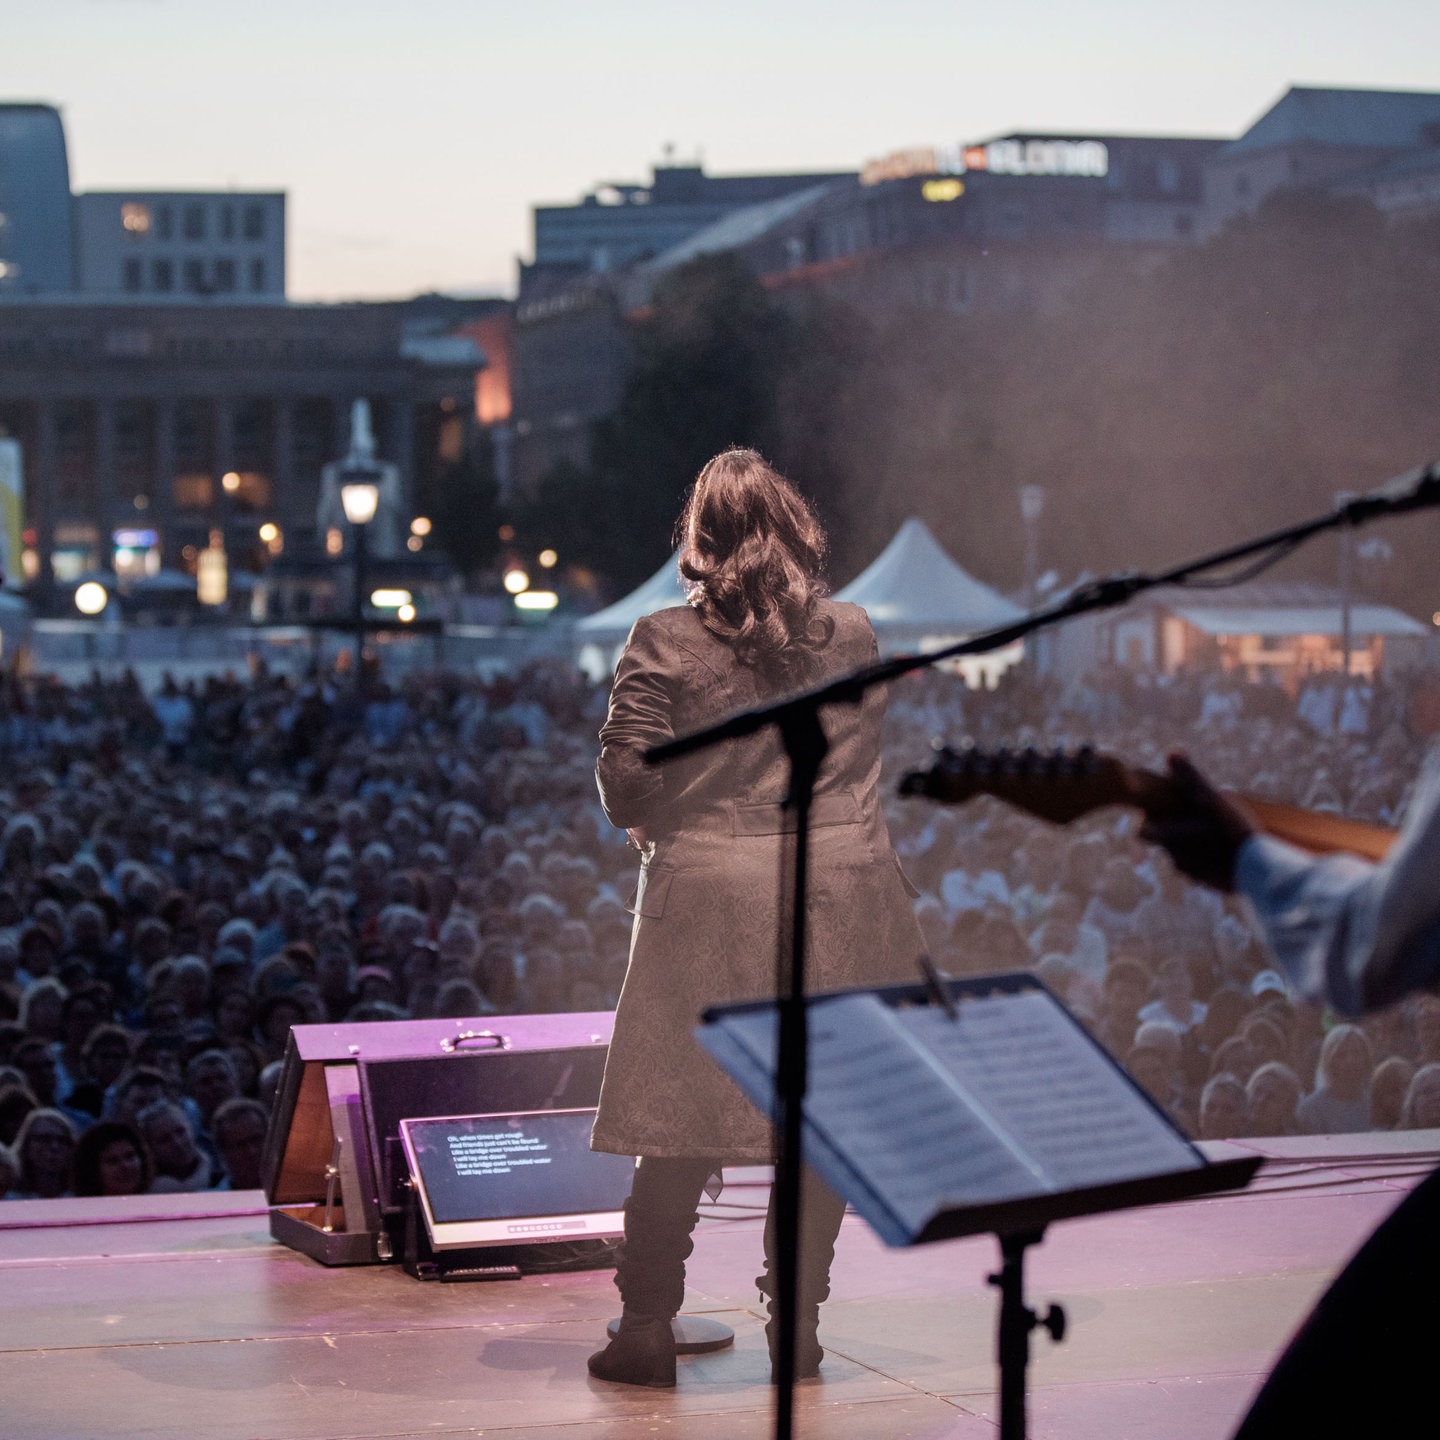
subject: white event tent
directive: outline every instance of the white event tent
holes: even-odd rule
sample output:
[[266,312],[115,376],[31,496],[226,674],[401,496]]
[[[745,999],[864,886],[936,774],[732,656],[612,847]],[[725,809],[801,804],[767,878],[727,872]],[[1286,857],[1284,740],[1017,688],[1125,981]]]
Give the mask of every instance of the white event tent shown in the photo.
[[[881,554],[834,598],[862,605],[868,614],[883,653],[929,649],[1014,620],[1025,612],[998,592],[974,578],[945,552],[922,521],[914,517],[906,520]],[[996,677],[1021,657],[1024,648],[1018,643],[985,656],[968,657],[956,663],[970,685],[993,684]]]
[[[1014,620],[1024,612],[998,592],[972,577],[942,549],[921,520],[909,518],[877,559],[834,598],[858,604],[868,612],[883,653],[932,647]],[[575,627],[579,666],[598,680],[612,672],[620,651],[637,618],[686,601],[675,552],[643,585],[608,607],[578,622]],[[989,683],[1022,656],[1022,647],[1018,645],[957,663],[969,684]]]
[[574,636],[579,648],[578,665],[594,679],[603,679],[612,673],[622,648],[636,620],[655,611],[687,603],[678,567],[679,553],[678,548],[661,567],[635,590],[606,608],[582,619],[575,625]]

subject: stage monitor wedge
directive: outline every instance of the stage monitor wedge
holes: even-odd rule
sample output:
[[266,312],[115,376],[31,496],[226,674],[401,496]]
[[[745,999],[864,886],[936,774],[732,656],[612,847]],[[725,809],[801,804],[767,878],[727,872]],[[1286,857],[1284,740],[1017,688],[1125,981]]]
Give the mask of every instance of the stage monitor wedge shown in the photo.
[[[328,1265],[381,1263],[397,1257],[400,1217],[393,1203],[394,1155],[387,1167],[385,1151],[398,1149],[398,1118],[391,1133],[394,1145],[377,1148],[370,1141],[362,1097],[360,1065],[373,1061],[417,1062],[409,1073],[422,1079],[424,1089],[445,1088],[461,1072],[474,1077],[460,1102],[444,1108],[450,1113],[543,1107],[546,1096],[516,1101],[513,1061],[545,1051],[588,1051],[583,1075],[597,1078],[603,1067],[613,1022],[612,1011],[296,1026],[290,1033],[264,1157],[263,1184],[272,1206],[270,1228],[273,1238]],[[578,1082],[562,1104],[593,1105],[598,1095],[598,1077],[589,1093]],[[436,1107],[394,1101],[414,1117],[437,1114]],[[482,1054],[499,1063],[485,1070],[465,1063]],[[458,1059],[460,1067],[431,1078],[436,1068]],[[539,1073],[550,1074],[555,1067],[541,1063]]]

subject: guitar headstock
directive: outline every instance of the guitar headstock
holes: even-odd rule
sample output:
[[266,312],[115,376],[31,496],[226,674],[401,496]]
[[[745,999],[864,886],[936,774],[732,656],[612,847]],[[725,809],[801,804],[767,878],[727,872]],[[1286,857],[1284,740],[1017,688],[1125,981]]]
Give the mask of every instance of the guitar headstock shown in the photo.
[[1045,820],[1062,825],[1109,804],[1145,805],[1160,778],[1130,767],[1085,745],[1073,751],[1010,750],[1005,747],[990,751],[967,745],[957,749],[940,745],[931,769],[909,772],[899,786],[901,795],[923,796],[951,805],[982,795],[990,795]]

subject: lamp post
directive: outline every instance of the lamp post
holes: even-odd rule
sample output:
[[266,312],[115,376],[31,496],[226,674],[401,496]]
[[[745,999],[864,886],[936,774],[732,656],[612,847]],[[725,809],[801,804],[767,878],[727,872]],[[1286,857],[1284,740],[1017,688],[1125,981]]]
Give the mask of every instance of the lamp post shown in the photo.
[[1038,526],[1044,508],[1045,490],[1041,485],[1028,484],[1020,487],[1019,494],[1020,506],[1024,530],[1024,601],[1027,609],[1034,607],[1039,569]]
[[367,528],[377,512],[379,496],[379,477],[373,470],[357,467],[343,470],[340,477],[341,502],[347,520],[354,530],[354,588],[353,611],[354,635],[354,675],[357,694],[361,691],[364,641],[365,637],[364,609],[367,550]]

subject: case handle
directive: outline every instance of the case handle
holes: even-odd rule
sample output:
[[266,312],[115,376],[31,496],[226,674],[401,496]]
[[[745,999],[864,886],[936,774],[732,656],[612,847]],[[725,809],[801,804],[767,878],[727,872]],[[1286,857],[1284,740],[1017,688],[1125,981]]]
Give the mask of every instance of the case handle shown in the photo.
[[455,1036],[443,1038],[440,1042],[440,1048],[447,1053],[454,1053],[465,1043],[471,1041],[479,1041],[491,1044],[497,1049],[505,1050],[510,1048],[509,1037],[490,1030],[475,1031],[471,1030],[461,1030]]

